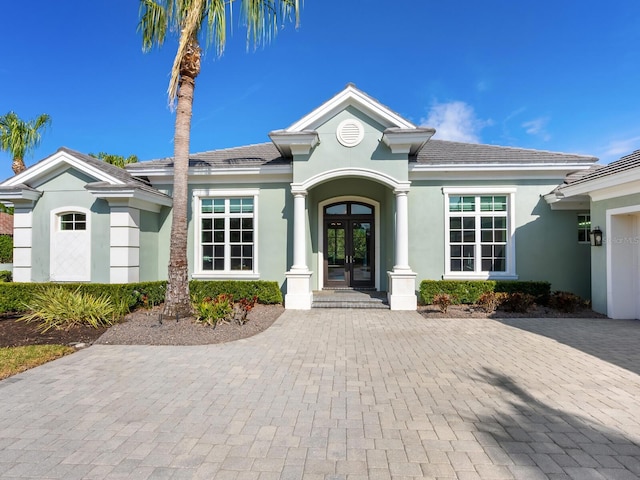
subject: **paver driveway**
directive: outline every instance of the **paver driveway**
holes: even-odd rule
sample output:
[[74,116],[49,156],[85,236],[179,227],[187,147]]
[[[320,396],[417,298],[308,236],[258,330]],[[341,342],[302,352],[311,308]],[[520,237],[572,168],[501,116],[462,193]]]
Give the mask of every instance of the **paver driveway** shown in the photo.
[[[79,478],[328,479],[449,478],[470,479],[535,479],[539,478],[620,479],[640,478],[640,378],[638,374],[640,323],[605,320],[426,320],[414,312],[347,310],[314,310],[306,313],[287,311],[269,330],[252,338],[228,344],[192,347],[96,346],[0,382],[0,478]],[[608,353],[613,346],[629,353],[616,364]],[[596,347],[580,340],[572,347],[567,340],[588,338],[591,331]],[[560,328],[562,338],[554,338],[554,324]]]

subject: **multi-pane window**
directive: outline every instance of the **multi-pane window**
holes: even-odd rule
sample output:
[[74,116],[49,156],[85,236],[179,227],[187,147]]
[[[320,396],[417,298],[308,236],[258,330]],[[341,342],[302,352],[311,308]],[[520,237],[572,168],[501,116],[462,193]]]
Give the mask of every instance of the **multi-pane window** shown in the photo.
[[254,271],[254,197],[233,197],[231,198],[201,198],[200,203],[200,241],[202,265],[202,271],[217,271],[221,272],[242,271]]
[[449,195],[447,216],[448,226],[449,272],[458,272],[481,273],[486,272],[507,272],[508,222],[508,195]]
[[59,215],[60,223],[60,231],[77,230],[86,230],[87,228],[86,214],[77,212],[72,212]]
[[583,243],[589,243],[590,241],[591,222],[590,218],[590,214],[578,214],[578,242]]

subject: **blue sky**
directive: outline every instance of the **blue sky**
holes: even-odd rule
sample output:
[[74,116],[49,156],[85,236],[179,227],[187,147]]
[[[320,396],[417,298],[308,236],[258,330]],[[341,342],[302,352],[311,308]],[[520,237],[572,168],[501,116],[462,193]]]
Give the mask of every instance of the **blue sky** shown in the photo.
[[[190,150],[194,152],[268,141],[268,132],[288,126],[351,83],[411,121],[438,129],[435,138],[595,155],[606,163],[640,148],[640,2],[614,0],[604,3],[591,0],[536,1],[490,0],[460,0],[456,1],[304,0],[299,30],[287,23],[270,46],[247,52],[244,29],[235,14],[232,24],[233,34],[221,59],[208,50],[197,80]],[[138,1],[130,0],[63,1],[33,0],[26,2],[3,2],[0,13],[5,44],[0,62],[0,115],[12,110],[25,120],[47,112],[54,122],[38,149],[25,159],[29,166],[64,146],[87,153],[103,151],[126,156],[134,153],[142,160],[172,156],[174,115],[167,107],[166,87],[177,42],[170,38],[161,49],[143,54],[138,32]],[[0,178],[12,176],[9,154],[0,153]]]

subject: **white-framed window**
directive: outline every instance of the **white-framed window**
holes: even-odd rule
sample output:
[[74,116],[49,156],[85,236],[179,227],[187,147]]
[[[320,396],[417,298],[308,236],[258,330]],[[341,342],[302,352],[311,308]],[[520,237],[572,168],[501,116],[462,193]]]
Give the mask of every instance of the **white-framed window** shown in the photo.
[[258,193],[254,190],[224,191],[194,191],[196,219],[195,235],[196,247],[194,278],[248,277],[257,278],[258,274],[257,257],[257,205]]
[[589,213],[581,213],[577,215],[578,227],[578,243],[590,243],[591,221]]
[[443,192],[445,196],[445,278],[515,278],[515,254],[513,241],[514,209],[515,188],[480,188],[476,189],[464,187],[458,188],[444,187]]
[[87,230],[87,218],[85,213],[77,212],[68,212],[66,213],[62,213],[58,215],[58,219],[59,223],[58,228],[60,231],[75,230]]

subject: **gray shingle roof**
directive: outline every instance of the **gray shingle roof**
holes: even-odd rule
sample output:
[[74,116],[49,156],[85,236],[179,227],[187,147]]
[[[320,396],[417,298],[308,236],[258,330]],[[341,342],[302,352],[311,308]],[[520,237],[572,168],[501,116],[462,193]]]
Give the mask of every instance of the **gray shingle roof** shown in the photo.
[[[590,156],[499,146],[479,144],[471,144],[431,139],[421,149],[411,160],[418,164],[470,164],[483,163],[508,164],[521,163],[525,164],[538,163],[542,164],[553,163],[557,164],[578,163],[590,164],[596,162],[597,158]],[[206,167],[223,168],[284,165],[290,164],[291,160],[283,157],[272,142],[190,154],[189,167]],[[173,157],[169,157],[127,165],[127,170],[135,175],[136,170],[145,169],[151,167],[173,167]]]
[[573,185],[585,183],[590,181],[621,173],[636,168],[640,167],[640,150],[637,150],[632,153],[621,158],[607,165],[601,166],[597,169],[590,170],[587,174],[577,179],[570,183],[573,187]]
[[582,155],[509,147],[480,144],[474,144],[430,139],[415,156],[414,161],[419,164],[456,164],[493,163],[497,164],[506,163],[553,163],[557,164],[574,163],[592,163],[597,161],[596,157]]
[[[282,157],[280,153],[273,143],[269,142],[265,143],[190,154],[189,167],[205,167],[226,168],[241,167],[286,165],[290,164],[291,160]],[[166,157],[168,158],[159,159],[128,165],[126,169],[135,174],[136,170],[151,167],[173,167],[173,157]]]
[[122,168],[115,166],[96,158],[68,148],[66,147],[62,147],[57,150],[59,151],[63,151],[73,156],[115,178],[123,182],[138,187],[150,185],[143,180],[132,176],[132,175]]

